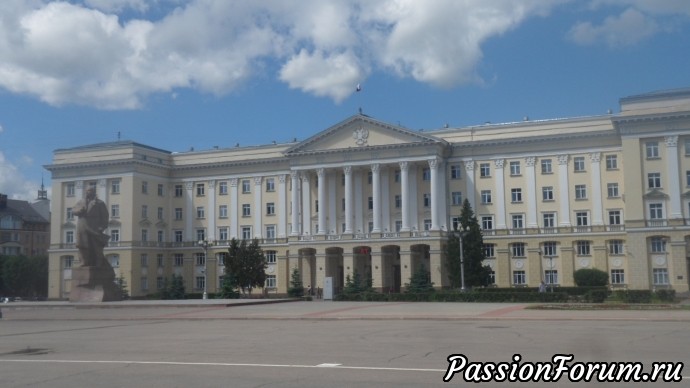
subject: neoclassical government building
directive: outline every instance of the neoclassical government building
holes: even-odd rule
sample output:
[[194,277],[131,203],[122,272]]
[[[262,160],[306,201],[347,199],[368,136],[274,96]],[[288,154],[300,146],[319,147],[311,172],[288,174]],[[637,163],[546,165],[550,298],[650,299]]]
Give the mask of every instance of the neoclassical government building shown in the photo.
[[[573,272],[581,268],[597,268],[608,272],[613,288],[643,289],[672,288],[679,292],[688,292],[690,245],[690,89],[676,89],[621,98],[620,112],[596,116],[538,120],[414,131],[358,113],[299,142],[181,152],[172,152],[126,140],[57,150],[48,169],[52,174],[52,203],[49,298],[68,298],[72,266],[79,265],[75,245],[76,220],[71,209],[91,185],[108,207],[110,243],[105,252],[117,275],[125,278],[132,297],[156,293],[172,274],[183,275],[187,292],[217,291],[223,272],[223,258],[230,239],[259,239],[268,261],[265,293],[286,294],[293,268],[299,268],[305,287],[321,288],[329,277],[337,293],[352,272],[372,277],[375,289],[398,293],[421,265],[427,269],[436,287],[448,287],[445,249],[450,231],[456,227],[464,199],[470,202],[483,230],[486,264],[492,268],[494,283],[501,287],[537,287],[542,280],[560,286],[573,286]],[[209,242],[205,250],[198,241]]]

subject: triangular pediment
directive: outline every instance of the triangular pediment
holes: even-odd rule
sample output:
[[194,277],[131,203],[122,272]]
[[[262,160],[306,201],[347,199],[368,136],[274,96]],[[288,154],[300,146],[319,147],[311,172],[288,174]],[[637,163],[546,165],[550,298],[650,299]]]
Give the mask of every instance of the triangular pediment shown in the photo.
[[286,150],[285,155],[292,155],[327,152],[337,150],[370,150],[378,148],[405,147],[417,145],[445,144],[444,140],[428,135],[378,121],[361,114],[352,117],[323,131],[305,140]]
[[645,197],[643,198],[650,199],[665,199],[669,197],[668,195],[657,189],[653,189],[643,196]]

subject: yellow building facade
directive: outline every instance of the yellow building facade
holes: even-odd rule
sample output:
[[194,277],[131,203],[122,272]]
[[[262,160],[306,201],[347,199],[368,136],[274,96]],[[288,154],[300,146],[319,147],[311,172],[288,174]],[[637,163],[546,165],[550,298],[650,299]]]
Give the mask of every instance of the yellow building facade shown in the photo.
[[[188,292],[217,291],[223,273],[222,260],[230,239],[258,239],[268,259],[266,293],[286,294],[293,268],[299,268],[305,287],[322,288],[329,277],[337,293],[353,272],[372,277],[375,289],[385,292],[401,292],[414,270],[424,265],[436,287],[448,287],[445,251],[449,233],[457,224],[464,198],[468,199],[483,230],[486,258],[498,287],[537,287],[542,280],[555,285],[573,286],[573,272],[581,268],[598,268],[608,273],[613,288],[643,289],[672,288],[679,292],[688,292],[690,225],[690,88],[623,97],[620,113],[599,116],[530,121],[415,132],[359,113],[300,142],[175,153],[128,141],[80,146],[55,151],[52,165],[45,167],[52,173],[53,191],[52,205],[49,298],[60,299],[69,297],[72,264],[78,265],[74,238],[76,222],[71,210],[89,186],[96,186],[98,195],[109,207],[111,241],[105,252],[119,277],[124,277],[132,297],[156,293],[172,274],[182,275]],[[197,242],[211,242],[206,252]]]

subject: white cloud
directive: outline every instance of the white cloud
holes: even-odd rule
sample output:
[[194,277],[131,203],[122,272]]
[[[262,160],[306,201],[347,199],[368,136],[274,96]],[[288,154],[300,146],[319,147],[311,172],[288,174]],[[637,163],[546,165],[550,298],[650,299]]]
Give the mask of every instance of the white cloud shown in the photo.
[[579,23],[572,28],[568,35],[575,43],[583,45],[592,45],[602,42],[611,47],[620,47],[633,45],[644,39],[653,36],[659,29],[657,23],[651,18],[636,9],[628,8],[621,15],[608,17],[603,22],[600,26],[596,26],[589,22],[583,22]]
[[[380,1],[356,0],[329,2],[318,0],[282,1],[173,0],[149,2],[141,0],[84,0],[80,3],[4,0],[0,7],[0,87],[15,93],[31,95],[51,105],[79,104],[106,109],[135,109],[142,106],[147,96],[156,93],[172,93],[179,88],[191,88],[201,92],[222,95],[232,91],[248,79],[278,64],[280,81],[308,93],[341,101],[354,91],[354,85],[372,72],[388,72],[440,87],[448,87],[481,81],[473,71],[482,57],[482,45],[486,40],[504,33],[536,15],[545,15],[562,1],[521,0],[490,2],[483,0],[392,0]],[[155,20],[118,18],[119,13],[130,9],[144,13],[154,7],[170,11]]]
[[13,199],[32,200],[36,198],[38,187],[36,183],[28,180],[22,175],[18,166],[7,160],[3,152],[0,151],[0,193],[6,194],[8,197]]

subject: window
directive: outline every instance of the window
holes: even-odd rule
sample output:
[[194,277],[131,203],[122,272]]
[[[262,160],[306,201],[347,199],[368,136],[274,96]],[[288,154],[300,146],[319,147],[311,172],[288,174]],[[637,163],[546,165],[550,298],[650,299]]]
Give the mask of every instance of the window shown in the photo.
[[177,253],[175,254],[174,255],[174,266],[177,267],[182,267],[184,263],[184,259],[183,254]]
[[141,241],[144,242],[148,241],[148,230],[146,229],[142,229],[141,232]]
[[526,283],[526,275],[525,271],[519,270],[521,271],[513,271],[513,284],[516,285],[525,285]]
[[273,250],[268,250],[265,252],[266,262],[269,264],[275,264],[277,261],[277,252]]
[[204,276],[196,276],[195,279],[195,289],[200,290],[204,289],[205,287],[205,280],[206,280]]
[[649,159],[655,158],[659,158],[659,151],[658,142],[647,142],[646,144],[645,142],[646,153],[646,157]]
[[481,193],[481,198],[482,204],[489,204],[493,201],[492,200],[491,190],[482,190]]
[[117,254],[113,255],[109,255],[107,258],[109,262],[113,268],[118,268],[119,266],[119,255],[115,255]]
[[141,267],[148,267],[148,254],[141,254],[140,257],[140,261]]
[[269,202],[267,203],[266,204],[266,214],[269,215],[275,215],[275,203],[273,202]]
[[496,282],[496,276],[495,271],[491,270],[489,273],[488,278],[488,284],[491,285],[495,284]]
[[525,257],[525,243],[515,243],[511,244],[511,253],[513,257]]
[[395,170],[394,175],[394,179],[395,183],[399,183],[401,178],[401,174],[400,170]]
[[162,290],[164,288],[165,282],[163,277],[161,276],[157,276],[156,281],[156,286],[158,290]]
[[66,210],[66,219],[68,220],[72,220],[74,219],[73,208],[69,207]]
[[659,173],[648,173],[648,188],[650,189],[657,188],[661,188],[661,174]]
[[183,231],[181,230],[175,230],[174,233],[174,241],[179,243],[184,241],[183,236]]
[[612,225],[621,225],[621,211],[619,210],[611,210],[608,212],[609,216],[609,224]]
[[219,208],[219,217],[222,218],[227,218],[228,216],[228,209],[227,205],[220,205]]
[[459,165],[451,165],[450,167],[450,171],[451,179],[461,179],[461,169]]
[[111,181],[111,194],[119,194],[120,192],[120,180],[115,180]]
[[653,284],[656,285],[668,285],[669,283],[668,274],[668,270],[665,268],[654,268],[653,271]]
[[543,201],[554,201],[553,188],[552,186],[544,186],[546,187],[542,187],[542,197]]
[[582,212],[576,212],[576,225],[579,226],[588,226],[588,212],[584,211]]
[[423,168],[422,173],[422,179],[425,181],[430,181],[431,179],[431,172],[430,168]]
[[511,176],[517,176],[521,175],[520,161],[511,161],[510,164],[510,172]]
[[165,240],[164,235],[164,231],[162,230],[158,230],[157,233],[157,241],[160,242],[164,242]]
[[557,243],[555,242],[544,242],[543,245],[543,253],[544,257],[550,257],[557,256]]
[[625,277],[624,270],[622,269],[612,269],[611,272],[611,284],[625,284]]
[[658,220],[663,219],[663,204],[661,203],[652,203],[650,204],[649,205],[649,211],[650,219],[653,220]]
[[111,206],[111,218],[119,218],[120,216],[119,209],[120,211],[119,204],[114,204],[112,205]]
[[541,162],[541,173],[544,174],[552,174],[552,163],[551,159],[542,159]]
[[148,218],[148,206],[146,205],[142,205],[141,210],[141,218],[145,219]]
[[273,178],[267,178],[266,181],[266,192],[274,192],[275,190],[275,179]]
[[686,138],[685,138],[684,142],[685,154],[686,156],[690,156],[690,137]]
[[608,183],[607,186],[607,193],[609,198],[615,198],[619,197],[619,187],[618,183]]
[[588,241],[577,241],[576,244],[577,251],[577,255],[582,256],[589,256],[590,254],[590,242]]
[[275,239],[276,237],[276,226],[274,225],[266,225],[266,239]]
[[111,242],[119,242],[120,240],[120,234],[118,229],[112,229],[110,233],[111,238],[110,239]]
[[142,194],[148,194],[148,182],[146,181],[142,181],[141,188],[141,190]]
[[164,216],[164,208],[162,207],[158,207],[157,210],[157,219],[159,220],[163,220]]
[[480,171],[480,177],[490,177],[491,175],[490,164],[488,163],[480,163],[479,167]]
[[228,228],[224,227],[223,228],[219,228],[219,238],[221,241],[225,241],[228,240]]
[[423,206],[426,207],[430,207],[431,203],[431,198],[429,193],[424,193],[423,196]]
[[164,255],[162,254],[157,254],[157,267],[162,268],[163,268],[165,263],[164,262]]
[[164,196],[164,185],[162,184],[158,184],[157,187],[157,192],[158,196]]
[[656,253],[665,253],[666,251],[666,241],[664,238],[660,237],[652,237],[650,243],[651,241],[651,252]]
[[575,185],[575,199],[578,200],[582,200],[587,199],[587,192],[586,185]]
[[617,155],[607,155],[606,158],[606,169],[609,170],[614,170],[618,169],[617,160]]
[[558,271],[556,270],[545,270],[545,283],[548,284],[558,284]]
[[277,287],[276,276],[277,275],[266,275],[265,286],[265,288],[275,288]]
[[242,193],[250,193],[251,191],[251,189],[250,180],[242,180]]
[[206,233],[205,229],[201,228],[197,229],[196,230],[196,241],[202,241],[206,240]]
[[[396,232],[400,232],[402,228],[402,221],[400,220],[396,220],[395,223],[395,230]],[[345,230],[344,226],[343,225],[342,230]]]
[[687,171],[686,172],[686,186],[690,186],[690,170],[689,170]]
[[427,231],[431,230],[431,226],[432,224],[431,219],[425,219],[424,222],[424,230]]
[[517,203],[522,202],[522,193],[521,188],[515,188],[511,189],[511,198],[513,203]]
[[202,219],[205,218],[205,208],[202,206],[196,208],[196,216],[198,219]]
[[68,197],[72,197],[75,196],[75,184],[73,183],[68,183],[65,190],[66,194],[64,194]]
[[219,195],[227,195],[228,193],[228,183],[224,181],[219,183]]
[[495,256],[495,245],[493,244],[483,244],[483,249],[485,257],[490,258],[496,257]]
[[462,193],[460,192],[452,192],[452,205],[457,206],[463,205],[462,204]]
[[395,208],[401,208],[401,196],[399,195],[395,195],[394,198],[395,204]]
[[206,260],[205,253],[201,252],[197,252],[196,254],[195,252],[195,265],[198,266],[204,266]]
[[346,202],[345,198],[342,198],[341,201],[341,207],[344,212],[346,207]]
[[65,243],[70,244],[74,243],[74,231],[66,231],[65,236]]
[[368,184],[370,184],[371,185],[373,181],[373,173],[372,171],[368,171],[367,176],[367,180]]
[[624,253],[623,250],[623,241],[621,240],[610,240],[608,246],[610,255],[621,255]]
[[555,226],[555,213],[543,213],[543,226],[546,228],[554,228]]
[[181,208],[175,208],[175,220],[182,220],[183,218],[183,209]]
[[247,217],[251,216],[251,208],[250,204],[243,204],[242,207],[242,215],[243,217]]
[[248,240],[251,239],[251,227],[247,226],[243,226],[241,229],[241,233],[242,239]]
[[205,196],[205,184],[201,183],[200,183],[196,185],[196,196],[200,197]]
[[179,185],[175,185],[174,190],[174,196],[177,197],[182,197],[183,195],[183,185],[177,184]]
[[373,210],[373,205],[374,205],[373,201],[373,197],[368,197],[368,210]]
[[482,229],[485,230],[493,230],[493,216],[482,216],[481,221],[482,219]]
[[513,229],[520,229],[524,228],[524,217],[521,213],[517,215],[512,215],[512,225]]
[[585,170],[585,158],[583,157],[574,157],[573,162],[574,168],[574,172],[584,172]]

